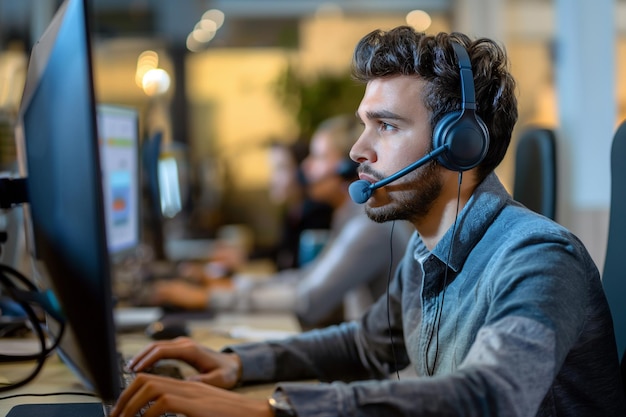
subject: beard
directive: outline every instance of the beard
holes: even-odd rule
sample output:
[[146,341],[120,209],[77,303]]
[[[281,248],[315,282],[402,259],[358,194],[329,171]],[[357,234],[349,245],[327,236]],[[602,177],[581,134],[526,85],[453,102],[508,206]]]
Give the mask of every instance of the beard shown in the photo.
[[401,183],[398,190],[393,190],[393,196],[388,204],[378,207],[365,206],[365,211],[369,218],[374,221],[380,223],[396,220],[407,220],[411,222],[415,222],[426,216],[441,193],[443,186],[443,181],[440,175],[440,168],[436,161],[432,161],[415,171],[409,174],[405,177],[405,181]]

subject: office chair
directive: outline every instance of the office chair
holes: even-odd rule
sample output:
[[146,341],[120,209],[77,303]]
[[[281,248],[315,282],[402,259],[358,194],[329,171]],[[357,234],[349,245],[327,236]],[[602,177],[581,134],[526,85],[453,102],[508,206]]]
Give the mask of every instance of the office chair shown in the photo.
[[556,192],[557,182],[556,149],[556,141],[554,132],[550,129],[535,127],[529,127],[521,133],[515,152],[515,168],[513,198],[532,210],[554,220],[556,213]]
[[624,259],[626,255],[626,167],[624,163],[626,157],[626,120],[621,123],[614,136],[611,152],[611,192],[608,240],[603,275],[603,285],[611,311],[613,319],[618,351],[621,356],[621,364],[622,380],[626,383],[626,274],[624,266]]

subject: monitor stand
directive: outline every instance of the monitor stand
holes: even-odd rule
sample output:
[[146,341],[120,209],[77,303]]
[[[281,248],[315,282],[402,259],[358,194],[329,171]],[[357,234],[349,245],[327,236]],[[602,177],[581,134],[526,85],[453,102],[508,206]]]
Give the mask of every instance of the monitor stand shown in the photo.
[[58,417],[105,417],[102,403],[96,402],[88,403],[57,403],[35,404],[23,404],[14,406],[9,412],[6,417],[30,417],[35,416]]

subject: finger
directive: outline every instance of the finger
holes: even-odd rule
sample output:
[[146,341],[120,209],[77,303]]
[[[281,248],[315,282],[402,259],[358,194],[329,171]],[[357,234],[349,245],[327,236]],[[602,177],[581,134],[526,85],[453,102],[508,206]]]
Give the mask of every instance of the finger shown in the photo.
[[139,372],[151,366],[161,359],[174,359],[181,358],[180,352],[188,346],[194,344],[189,338],[182,337],[168,341],[161,341],[152,343],[145,349],[133,358],[129,363],[129,367],[135,372]]
[[144,357],[148,355],[151,350],[154,349],[156,344],[161,343],[162,342],[156,342],[148,345],[142,350],[131,358],[128,363],[128,366],[132,369],[138,362],[142,361]]
[[145,358],[153,355],[153,351],[160,346],[171,342],[169,341],[161,341],[157,342],[153,342],[148,345],[141,351],[129,360],[128,365],[131,369],[135,370],[137,364],[146,360]]
[[[186,401],[193,398],[197,398],[206,406],[207,395],[212,393],[213,388],[200,383],[176,380],[161,376],[145,374],[139,374],[130,386],[121,395],[111,415],[122,417],[130,416],[134,417],[141,411],[145,417],[144,410],[149,408],[155,416],[160,416],[166,411],[177,412],[175,408]],[[165,397],[167,401],[159,401]],[[161,404],[160,406],[154,407],[155,404]]]
[[213,406],[209,400],[195,398],[190,400],[189,398],[171,394],[165,394],[157,399],[143,412],[142,417],[160,417],[166,414],[170,414],[196,416],[202,415],[205,416],[214,416],[219,415],[212,410]]
[[177,384],[177,388],[182,387],[182,391],[175,389],[163,393],[154,399],[149,409],[144,412],[143,417],[157,417],[167,412],[193,416],[246,416],[253,415],[266,405],[266,401],[262,399],[256,399],[246,398],[239,394],[198,383],[188,383]]
[[[141,415],[144,417],[156,417],[164,415],[166,413],[173,413],[186,414],[189,409],[185,406],[190,402],[195,400],[206,412],[207,404],[211,402],[211,396],[218,395],[217,391],[213,392],[211,387],[196,382],[180,381],[167,385],[151,402],[148,409]],[[200,415],[197,411],[188,415]]]
[[207,409],[210,405],[210,401],[204,396],[201,397],[168,393],[164,393],[152,402],[147,409],[142,412],[142,417],[160,417],[166,414],[170,414],[199,415],[214,415],[211,411]]
[[151,379],[156,378],[160,378],[153,375],[139,375],[121,394],[111,412],[111,417],[119,417],[132,416],[136,415],[141,408],[150,401],[149,389],[147,382]]

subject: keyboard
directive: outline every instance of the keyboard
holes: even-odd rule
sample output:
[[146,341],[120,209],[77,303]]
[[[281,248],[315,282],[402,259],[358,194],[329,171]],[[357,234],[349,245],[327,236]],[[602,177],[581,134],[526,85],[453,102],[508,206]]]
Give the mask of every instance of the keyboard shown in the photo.
[[[145,371],[147,373],[178,379],[184,379],[182,371],[177,365],[169,363],[157,363]],[[124,390],[134,380],[136,373],[129,368],[127,360],[119,353],[118,354],[119,366],[120,370],[121,386]],[[104,404],[104,415],[109,417],[113,404]],[[160,416],[161,417],[176,417],[176,413],[167,413]],[[141,417],[147,408],[141,410],[136,417]]]

